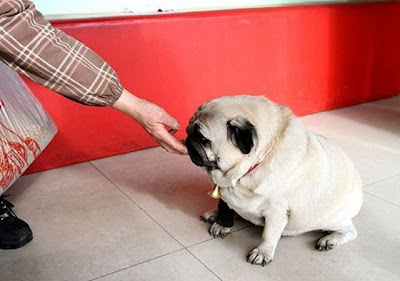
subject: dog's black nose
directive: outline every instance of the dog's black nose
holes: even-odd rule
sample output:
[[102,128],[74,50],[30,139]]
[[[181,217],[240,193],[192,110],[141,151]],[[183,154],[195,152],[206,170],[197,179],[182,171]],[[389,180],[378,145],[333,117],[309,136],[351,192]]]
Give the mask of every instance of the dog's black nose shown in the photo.
[[188,135],[187,140],[186,138],[185,144],[188,150],[189,155],[191,160],[195,165],[203,167],[208,167],[212,169],[218,168],[217,163],[210,161],[209,160],[205,151],[201,143],[202,142],[192,135]]
[[[191,160],[195,165],[200,166],[204,166],[204,162],[200,154],[195,147],[196,146],[192,143],[194,142],[193,138],[189,137],[188,136],[185,143],[188,150],[189,155]],[[205,155],[205,152],[204,153]]]

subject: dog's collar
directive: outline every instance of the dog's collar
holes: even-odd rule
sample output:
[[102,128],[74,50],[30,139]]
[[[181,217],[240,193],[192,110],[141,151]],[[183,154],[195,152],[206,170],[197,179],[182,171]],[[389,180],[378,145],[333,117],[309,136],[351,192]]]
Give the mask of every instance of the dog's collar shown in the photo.
[[[215,185],[213,189],[214,190],[209,191],[208,194],[211,197],[217,199],[221,198],[221,194],[220,187],[217,185]],[[260,162],[258,162],[258,163],[252,166],[241,178],[242,178],[250,173],[260,165]]]
[[239,180],[244,177],[251,173],[254,170],[260,165],[262,161],[264,161],[265,157],[266,159],[270,153],[271,153],[272,149],[268,149],[265,155],[262,157],[261,158],[256,164],[252,165],[249,169]]
[[[261,160],[254,165],[249,168],[249,169],[239,180],[243,178],[244,177],[249,174],[258,167],[263,160],[270,154],[271,150],[268,150],[265,156],[261,158]],[[221,194],[220,187],[217,185],[215,185],[213,189],[214,190],[209,191],[208,194],[211,197],[216,199],[221,198]]]
[[257,163],[251,167],[250,168],[242,177],[243,177],[249,174],[250,173],[260,165],[260,161],[259,163]]

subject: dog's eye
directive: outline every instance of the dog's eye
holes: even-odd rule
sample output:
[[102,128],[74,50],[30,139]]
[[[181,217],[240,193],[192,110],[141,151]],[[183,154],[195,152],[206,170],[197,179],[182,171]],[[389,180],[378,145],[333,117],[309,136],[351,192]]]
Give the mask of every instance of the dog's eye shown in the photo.
[[198,138],[202,144],[208,144],[210,141],[206,138],[199,132],[197,138],[198,136]]
[[208,144],[211,142],[203,136],[201,137],[203,138],[200,138],[201,143],[204,144]]
[[211,142],[205,137],[204,136],[201,132],[199,127],[196,125],[194,129],[194,135],[203,145],[208,144]]

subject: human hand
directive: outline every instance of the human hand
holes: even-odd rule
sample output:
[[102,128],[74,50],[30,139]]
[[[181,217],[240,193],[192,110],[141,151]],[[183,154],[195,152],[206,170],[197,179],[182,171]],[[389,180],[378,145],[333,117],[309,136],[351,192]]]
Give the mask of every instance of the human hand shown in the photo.
[[171,116],[162,108],[155,104],[139,98],[138,103],[139,105],[137,109],[137,113],[134,118],[147,131],[149,135],[157,141],[165,150],[172,153],[181,154],[188,154],[187,150],[185,146],[175,138],[174,139],[173,135],[179,128],[179,124],[176,119]]
[[126,90],[125,89],[120,98],[114,103],[113,107],[127,114],[136,120],[148,133],[155,140],[168,152],[183,155],[188,153],[185,145],[176,139],[173,135],[179,127],[179,124],[176,119],[169,115],[164,109],[157,105],[148,101],[139,98],[133,95]]

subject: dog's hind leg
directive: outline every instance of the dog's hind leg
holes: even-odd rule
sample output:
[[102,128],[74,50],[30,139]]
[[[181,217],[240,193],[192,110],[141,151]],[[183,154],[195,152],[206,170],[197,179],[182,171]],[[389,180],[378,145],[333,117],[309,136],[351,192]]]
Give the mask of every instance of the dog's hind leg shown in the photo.
[[331,233],[321,238],[317,243],[317,249],[321,251],[324,250],[330,250],[341,244],[343,244],[356,238],[357,236],[357,232],[353,224],[351,222],[350,224],[342,228],[335,230]]
[[223,238],[227,236],[230,232],[233,225],[234,217],[234,210],[230,209],[228,205],[224,201],[220,199],[218,206],[218,210],[215,210],[207,212],[201,216],[201,220],[205,222],[213,223],[209,231],[209,232],[214,238],[219,237]]

